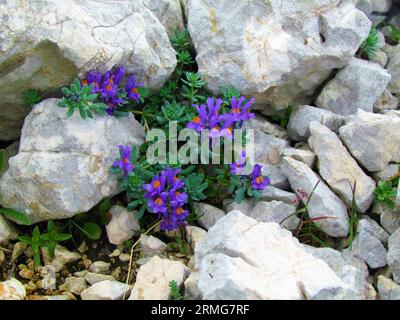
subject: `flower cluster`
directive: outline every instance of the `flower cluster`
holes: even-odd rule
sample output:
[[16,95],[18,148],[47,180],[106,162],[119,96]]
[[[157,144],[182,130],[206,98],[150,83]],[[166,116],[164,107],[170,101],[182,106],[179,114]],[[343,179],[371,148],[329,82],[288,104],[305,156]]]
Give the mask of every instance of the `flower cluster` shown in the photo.
[[114,113],[118,106],[122,106],[126,104],[130,101],[140,102],[140,97],[139,88],[143,86],[142,82],[137,82],[134,75],[130,73],[124,87],[122,84],[125,76],[125,68],[119,67],[114,70],[109,70],[104,73],[104,75],[99,71],[88,71],[86,78],[82,82],[83,85],[88,85],[93,84],[93,93],[100,95],[101,102],[105,103],[108,107],[106,111],[110,116]]
[[180,169],[173,169],[169,167],[160,173],[160,174],[153,177],[151,183],[143,185],[143,188],[146,192],[145,197],[148,201],[147,205],[152,212],[158,215],[158,218],[164,218],[159,228],[162,230],[172,230],[185,223],[184,220],[189,214],[188,210],[184,209],[183,207],[189,197],[184,191],[184,182],[176,176],[180,173]]
[[190,128],[200,132],[205,129],[210,129],[210,138],[217,137],[222,137],[222,136],[231,138],[233,130],[238,127],[241,128],[244,122],[256,116],[250,112],[250,109],[255,100],[254,97],[245,103],[245,97],[240,97],[238,100],[233,96],[230,101],[231,109],[230,113],[218,114],[224,101],[221,99],[215,99],[210,97],[206,99],[206,104],[197,105],[193,105],[196,109],[198,113],[187,125],[187,128]]

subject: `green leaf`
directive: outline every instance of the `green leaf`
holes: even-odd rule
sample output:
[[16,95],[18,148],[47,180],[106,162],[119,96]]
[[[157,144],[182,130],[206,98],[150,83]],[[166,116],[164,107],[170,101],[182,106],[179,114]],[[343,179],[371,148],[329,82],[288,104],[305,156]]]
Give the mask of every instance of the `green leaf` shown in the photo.
[[84,233],[89,239],[93,240],[97,240],[101,237],[102,231],[100,227],[100,226],[93,222],[88,222],[84,224],[82,228]]
[[7,161],[5,151],[4,149],[0,149],[0,177],[4,172],[5,170],[7,165]]
[[101,201],[101,202],[99,206],[99,213],[102,214],[106,214],[109,210],[111,206],[111,200],[108,196]]
[[10,208],[0,208],[0,213],[2,213],[6,218],[15,222],[22,225],[30,225],[31,223],[30,219],[29,218],[26,214],[15,210]]

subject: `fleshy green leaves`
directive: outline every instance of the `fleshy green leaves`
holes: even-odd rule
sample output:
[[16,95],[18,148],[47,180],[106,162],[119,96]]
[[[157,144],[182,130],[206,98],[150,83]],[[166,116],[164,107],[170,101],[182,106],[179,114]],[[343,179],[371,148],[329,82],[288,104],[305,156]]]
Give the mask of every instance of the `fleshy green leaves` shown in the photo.
[[26,214],[15,210],[10,208],[0,208],[0,213],[3,214],[6,218],[15,222],[22,225],[30,225],[31,223],[30,219],[29,218]]
[[[387,207],[392,208],[394,208],[395,204],[395,200],[397,192],[397,188],[396,181],[392,180],[393,181],[379,181],[375,191],[375,198],[376,202],[384,203]],[[394,179],[397,180],[399,179]]]
[[204,192],[208,187],[208,185],[205,181],[204,183],[205,175],[201,173],[192,173],[186,177],[182,177],[182,179],[185,183],[185,189],[189,197],[190,201],[201,201],[207,198],[207,197],[204,193]]
[[58,104],[59,107],[67,108],[67,113],[68,117],[72,116],[75,111],[79,111],[80,114],[83,119],[93,118],[93,113],[104,114],[107,107],[104,103],[94,103],[98,95],[92,93],[93,88],[93,84],[89,85],[82,85],[78,79],[75,79],[71,85],[69,89],[65,87],[61,89],[64,97]]
[[206,86],[206,82],[202,80],[200,74],[198,73],[187,72],[186,71],[185,76],[186,79],[182,78],[182,82],[184,83],[182,86],[182,91],[181,95],[189,101],[189,102],[194,103],[198,103],[205,100],[205,98],[203,95],[199,94],[199,90]]
[[400,40],[400,29],[397,28],[393,25],[389,25],[388,27],[389,37],[390,39],[393,43],[395,45],[399,44]]
[[169,283],[170,292],[170,296],[172,300],[182,300],[183,298],[182,294],[181,293],[178,285],[176,281],[175,280],[171,280]]
[[371,59],[375,56],[379,48],[378,47],[378,33],[376,27],[372,26],[369,34],[366,40],[365,39],[361,45],[359,53],[360,53],[360,56],[367,57],[365,58]]

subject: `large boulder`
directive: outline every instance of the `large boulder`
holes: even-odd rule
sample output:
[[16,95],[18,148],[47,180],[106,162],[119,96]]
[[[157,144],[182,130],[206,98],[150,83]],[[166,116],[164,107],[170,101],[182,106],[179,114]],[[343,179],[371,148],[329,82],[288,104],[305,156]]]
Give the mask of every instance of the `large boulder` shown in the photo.
[[382,115],[366,112],[360,109],[357,114],[349,119],[347,124],[339,129],[340,138],[344,144],[356,160],[367,170],[373,172],[382,170],[391,162],[399,162],[400,160],[400,129],[400,117]]
[[94,119],[85,120],[81,118],[78,112],[68,119],[65,109],[57,106],[59,99],[47,99],[34,107],[26,119],[22,132],[19,154],[9,160],[9,168],[0,179],[0,204],[4,207],[9,207],[26,213],[34,223],[42,220],[67,218],[89,210],[103,198],[117,194],[119,190],[117,182],[117,176],[110,174],[109,170],[113,162],[119,155],[118,145],[140,145],[144,140],[144,130],[132,115],[121,118],[95,115]]
[[266,114],[273,113],[267,106],[271,106],[281,111],[295,100],[303,101],[305,97],[311,95],[320,84],[329,77],[333,69],[344,67],[350,58],[355,54],[363,40],[368,36],[371,24],[367,16],[350,3],[343,3],[339,0],[315,0],[289,1],[273,0],[269,1],[259,0],[249,2],[240,0],[227,1],[213,0],[189,0],[186,6],[189,31],[196,49],[199,70],[208,84],[208,88],[214,93],[219,92],[222,86],[233,85],[245,94],[257,96],[258,105]]
[[168,34],[168,35],[172,35],[178,29],[182,30],[184,27],[183,14],[180,2],[179,0],[144,0],[145,6],[153,12],[153,13],[159,20],[164,26]]
[[354,298],[358,295],[338,277],[335,273],[326,263],[310,254],[305,249],[291,233],[272,222],[266,223],[257,221],[243,214],[239,211],[233,211],[221,219],[210,229],[206,238],[196,247],[195,258],[196,264],[199,268],[198,281],[197,285],[203,298],[208,299],[240,300],[247,299],[289,299],[293,300],[308,299],[333,299]]
[[124,65],[130,72],[134,72],[140,81],[150,88],[159,88],[174,70],[176,63],[176,58],[164,27],[153,13],[140,1],[121,0],[90,1],[56,0],[45,1],[35,0],[21,4],[11,0],[1,1],[0,8],[0,94],[2,98],[0,104],[0,140],[11,140],[19,137],[22,121],[29,111],[24,101],[23,94],[26,90],[33,89],[39,90],[42,96],[50,96],[62,86],[69,84],[73,78],[93,68],[106,69],[118,64]]
[[359,108],[369,112],[373,112],[373,107],[378,98],[382,95],[388,84],[391,78],[390,74],[378,64],[368,61],[356,58],[352,58],[346,66],[336,74],[336,75],[324,88],[316,101],[317,106],[331,111],[337,114],[347,115],[356,113]]

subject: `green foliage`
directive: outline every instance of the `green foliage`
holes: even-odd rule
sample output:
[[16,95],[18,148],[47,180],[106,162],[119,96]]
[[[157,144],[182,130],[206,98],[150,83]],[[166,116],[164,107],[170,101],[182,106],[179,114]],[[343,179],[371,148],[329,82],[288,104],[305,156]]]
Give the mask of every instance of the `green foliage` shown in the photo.
[[395,204],[395,200],[397,192],[397,185],[395,180],[399,180],[398,179],[394,179],[394,180],[383,181],[379,181],[377,186],[375,190],[375,201],[378,203],[383,203],[388,207],[392,209],[394,208]]
[[22,225],[30,225],[31,223],[30,219],[29,218],[26,214],[15,210],[10,208],[0,208],[0,213],[3,214],[6,218],[15,222]]
[[54,222],[50,220],[47,224],[47,232],[41,235],[42,240],[46,241],[45,242],[45,247],[47,248],[48,252],[51,257],[54,257],[55,251],[55,249],[58,243],[64,241],[68,240],[73,236],[70,234],[61,234],[57,232],[56,226]]
[[372,26],[369,34],[366,40],[363,41],[359,50],[360,56],[365,57],[369,59],[372,59],[376,54],[378,50],[378,32],[375,26]]
[[355,192],[356,194],[356,183],[355,181],[354,186],[351,186],[352,190],[352,204],[351,208],[348,209],[349,213],[349,241],[349,247],[351,251],[352,247],[352,246],[354,238],[356,233],[358,222],[358,214],[357,210]]
[[397,28],[393,25],[388,25],[389,38],[390,38],[394,45],[396,45],[400,43],[400,29]]
[[208,183],[204,181],[206,176],[202,173],[192,173],[190,174],[182,177],[182,179],[185,183],[185,188],[189,198],[189,201],[193,202],[194,201],[201,201],[207,198],[207,197],[204,193],[204,192],[208,187]]
[[92,93],[93,88],[94,84],[88,85],[90,86],[84,85],[82,86],[79,80],[75,79],[71,85],[69,89],[65,87],[61,89],[65,97],[59,102],[58,106],[69,109],[67,111],[68,117],[72,116],[77,109],[83,119],[93,118],[93,112],[100,114],[104,114],[107,107],[104,103],[96,103],[97,95]]
[[170,39],[170,41],[173,47],[176,51],[180,51],[189,50],[190,48],[190,41],[189,32],[187,28],[186,28],[182,30],[176,29],[174,33]]
[[0,177],[3,174],[6,169],[7,165],[7,161],[5,151],[4,149],[0,149]]
[[186,256],[190,254],[190,245],[180,237],[178,237],[178,236],[174,238],[174,241],[169,243],[168,246],[168,250],[172,252],[178,253]]
[[110,222],[110,218],[108,215],[111,205],[111,199],[108,197],[106,197],[100,202],[99,207],[99,213],[101,221],[104,225],[106,225]]
[[37,267],[41,265],[41,259],[40,248],[46,248],[50,256],[54,257],[56,247],[58,243],[64,241],[68,240],[73,236],[70,234],[62,234],[58,233],[55,225],[53,221],[48,221],[47,228],[47,233],[41,234],[38,226],[34,227],[31,237],[25,235],[18,237],[20,241],[30,246],[34,254],[34,263]]
[[287,109],[286,109],[284,114],[283,117],[276,116],[272,116],[271,119],[279,124],[279,126],[283,128],[287,128],[288,122],[289,124],[290,117],[293,111],[293,108],[290,104]]
[[[95,241],[101,238],[102,232],[101,228],[97,223],[93,222],[86,222],[81,226],[73,220],[71,218],[70,222],[84,235],[89,239]],[[77,216],[73,218],[75,219],[80,218]]]
[[37,225],[33,230],[32,235],[31,237],[25,236],[20,236],[19,239],[22,242],[30,246],[31,246],[34,255],[33,257],[34,263],[37,267],[41,265],[41,261],[40,248],[46,246],[46,242],[42,239],[39,228]]
[[181,95],[191,103],[198,103],[202,101],[205,101],[205,97],[203,95],[199,94],[200,90],[201,89],[205,87],[206,83],[206,82],[201,79],[201,75],[199,73],[187,72],[185,74],[185,79],[183,78],[181,79],[183,83],[182,87],[182,91]]
[[23,97],[25,102],[28,107],[32,107],[33,106],[42,100],[42,99],[38,91],[34,89],[29,89],[31,90],[28,90],[23,93]]
[[235,195],[235,200],[238,204],[242,203],[247,194],[250,197],[260,198],[262,194],[261,191],[257,190],[253,190],[250,179],[248,176],[231,175],[228,190],[229,193],[234,193]]
[[171,280],[169,283],[170,292],[170,296],[172,300],[183,300],[183,297],[180,291],[180,289],[176,281],[175,280]]

